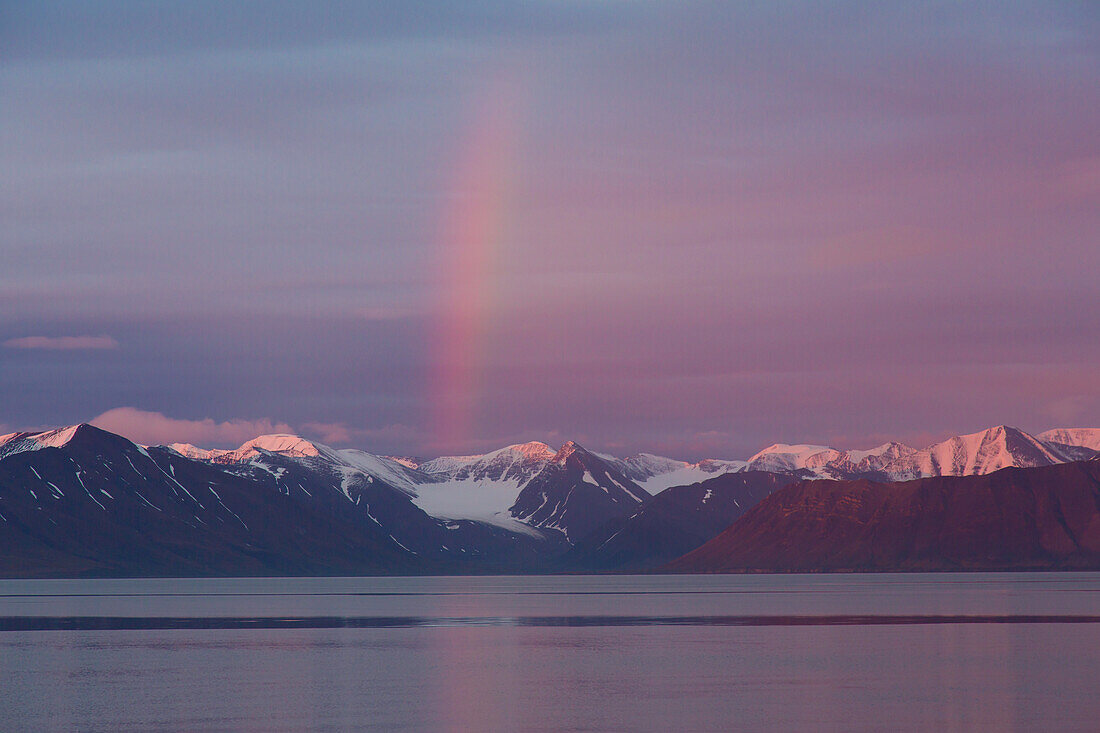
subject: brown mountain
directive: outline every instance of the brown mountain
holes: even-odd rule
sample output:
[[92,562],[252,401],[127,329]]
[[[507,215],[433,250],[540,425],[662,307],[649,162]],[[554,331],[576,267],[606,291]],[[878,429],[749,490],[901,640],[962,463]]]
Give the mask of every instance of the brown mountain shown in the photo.
[[927,478],[897,483],[816,480],[797,482],[770,495],[710,542],[670,564],[667,569],[681,572],[963,570],[1028,569],[1100,569],[1100,461],[1094,460],[1032,468],[1008,468],[981,476]]

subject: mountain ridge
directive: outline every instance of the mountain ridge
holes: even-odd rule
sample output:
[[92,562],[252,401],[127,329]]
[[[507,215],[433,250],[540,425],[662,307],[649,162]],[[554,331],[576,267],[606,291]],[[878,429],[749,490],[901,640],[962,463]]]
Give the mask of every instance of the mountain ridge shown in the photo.
[[[688,463],[645,453],[620,459],[568,441],[555,451],[541,442],[517,444],[483,455],[439,462],[435,473],[393,459],[354,449],[338,449],[290,433],[258,436],[235,449],[202,449],[189,445],[145,446],[90,425],[80,424],[51,430],[0,435],[0,575],[269,574],[449,573],[647,570],[680,554],[698,552],[795,487],[814,496],[850,492],[816,504],[798,531],[809,538],[820,522],[835,524],[835,542],[856,536],[834,507],[852,504],[881,508],[883,492],[913,492],[906,482],[884,480],[893,471],[936,471],[942,474],[912,480],[926,493],[965,480],[1003,484],[1009,474],[1026,486],[1045,471],[1076,464],[1065,459],[1087,455],[1086,465],[1100,469],[1100,452],[1036,438],[1006,425],[946,440],[920,451],[892,442],[862,452],[776,443],[745,462]],[[973,526],[989,528],[988,516],[1030,517],[1032,503],[1060,507],[1057,486],[1031,496],[1012,486],[999,488],[1011,501],[1004,507],[986,501],[982,515],[961,504]],[[913,520],[892,523],[890,532],[903,535],[912,523],[944,522],[940,507],[952,499],[941,495],[902,513]],[[649,493],[645,480],[701,479]],[[1061,429],[1056,438],[1089,441],[1093,431]],[[1067,496],[1086,515],[1080,487],[1069,485]],[[888,566],[848,561],[825,569],[879,568]],[[944,548],[968,530],[950,525]],[[1044,518],[1041,532],[1056,538],[1060,530]],[[812,547],[794,544],[810,558],[822,556]],[[753,471],[763,458],[767,467],[793,470]],[[1043,566],[1032,553],[1016,560]],[[1011,546],[1010,533],[989,535]],[[951,567],[977,567],[964,557]],[[769,525],[770,542],[783,533]],[[972,472],[970,477],[952,478],[949,472]]]
[[[622,458],[593,451],[588,453],[616,470],[620,477],[652,495],[672,486],[688,485],[724,474],[755,470],[781,473],[807,471],[816,477],[842,480],[866,477],[881,481],[900,481],[925,476],[985,474],[1008,466],[1028,467],[1088,459],[1100,452],[1100,429],[1084,428],[1056,428],[1034,436],[1011,426],[1001,425],[973,433],[954,436],[919,450],[892,440],[867,450],[841,449],[821,445],[776,443],[743,460],[705,459],[694,463],[643,452]],[[495,491],[495,499],[487,495],[477,508],[482,515],[507,512],[524,487],[575,442],[567,440],[558,451],[539,441],[513,444],[481,455],[444,456],[422,460],[400,460],[352,448],[337,449],[294,434],[259,435],[235,449],[203,449],[187,443],[170,443],[166,447],[190,458],[226,465],[240,463],[265,454],[281,454],[304,459],[324,459],[378,478],[420,499],[428,510],[438,504],[454,513],[459,499],[453,490],[477,488],[483,492]],[[39,432],[23,432],[0,436],[0,457],[19,451],[33,450],[69,439],[82,425]]]
[[664,568],[673,572],[778,572],[1063,569],[1100,569],[1100,459],[1084,461],[1027,468],[1007,467],[984,475],[926,477],[903,482],[808,480],[789,484],[761,501],[714,538]]

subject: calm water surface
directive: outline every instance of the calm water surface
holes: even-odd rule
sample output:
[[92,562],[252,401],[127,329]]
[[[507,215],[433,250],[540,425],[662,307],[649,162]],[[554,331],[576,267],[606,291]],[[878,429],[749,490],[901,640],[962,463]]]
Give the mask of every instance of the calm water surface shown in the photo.
[[22,581],[0,581],[0,730],[216,730],[243,731],[355,730],[1098,730],[1100,715],[1100,573],[1073,574],[938,574],[790,576],[675,576]]

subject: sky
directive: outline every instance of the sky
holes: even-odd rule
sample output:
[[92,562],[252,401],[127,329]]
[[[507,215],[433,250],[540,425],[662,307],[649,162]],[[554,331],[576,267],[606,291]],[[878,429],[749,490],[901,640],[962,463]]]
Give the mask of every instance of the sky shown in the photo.
[[857,3],[559,2],[380,3],[188,2],[0,2],[0,432],[91,421],[142,442],[234,446],[261,432],[287,432],[379,453],[430,455],[479,452],[519,441],[576,442],[617,454],[643,450],[687,459],[742,458],[775,441],[865,448],[893,438],[917,445],[1003,423],[1034,432],[1061,426],[1100,426],[1100,7],[1094,2]]

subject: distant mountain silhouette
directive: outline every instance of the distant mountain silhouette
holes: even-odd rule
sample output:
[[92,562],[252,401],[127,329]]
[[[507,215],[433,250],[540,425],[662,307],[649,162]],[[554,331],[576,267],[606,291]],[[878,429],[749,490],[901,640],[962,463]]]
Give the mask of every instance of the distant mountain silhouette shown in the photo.
[[670,564],[667,569],[682,572],[900,570],[1100,569],[1100,460],[1028,468],[1008,468],[980,476],[927,478],[898,483],[817,480],[796,482],[770,495],[711,541]]

